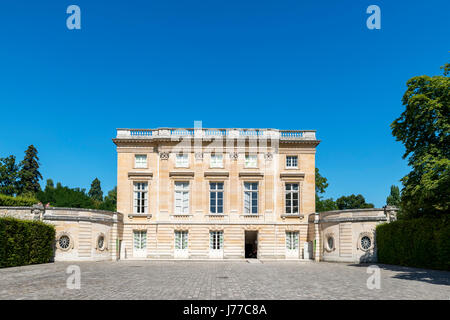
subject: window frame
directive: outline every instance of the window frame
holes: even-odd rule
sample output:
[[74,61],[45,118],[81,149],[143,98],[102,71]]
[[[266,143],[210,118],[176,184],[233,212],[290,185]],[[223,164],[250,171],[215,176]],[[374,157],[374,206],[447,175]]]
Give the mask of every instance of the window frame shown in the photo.
[[[244,168],[258,168],[258,155],[256,154],[245,154],[244,161]],[[249,165],[249,161],[250,157],[254,158],[254,165],[255,166]]]
[[[299,249],[299,244],[300,240],[299,231],[286,231],[285,234],[285,246],[287,250],[292,251],[298,251]],[[287,245],[289,244],[290,246]],[[293,246],[291,245],[294,244]]]
[[[299,215],[300,213],[300,198],[301,194],[300,193],[301,183],[299,182],[285,182],[284,185],[284,214],[287,215]],[[294,194],[297,194],[297,212],[294,212],[294,208],[295,208],[294,204],[293,204],[295,200],[294,198]],[[297,185],[297,190],[296,190],[291,187],[291,189],[287,190],[287,185]],[[291,208],[290,212],[288,212],[288,208],[287,201],[291,201],[289,207]],[[288,199],[288,194],[292,195],[291,196],[289,200]]]
[[[224,160],[223,154],[211,154],[210,159],[210,168],[224,168],[224,164],[223,160]],[[216,157],[220,157],[220,164],[217,164],[216,160],[214,161],[212,160],[217,158]]]
[[[243,211],[244,215],[258,215],[259,213],[259,182],[255,181],[245,181],[243,184]],[[246,200],[246,193],[249,193],[249,198],[248,202],[249,204],[248,211],[247,213]],[[253,200],[256,200],[256,212],[253,212],[253,208],[255,207],[253,204]],[[246,184],[252,187],[249,189],[246,188]],[[256,189],[252,189],[254,185],[256,185]],[[256,194],[256,199],[254,199],[254,198]]]
[[[285,164],[286,169],[298,169],[298,155],[286,155]],[[296,165],[295,166],[291,164],[291,165],[288,164],[289,160],[290,159],[291,159],[291,163],[294,158],[296,163]]]
[[[178,168],[189,168],[189,154],[187,153],[177,153],[175,156],[175,167]],[[180,158],[184,160],[181,162]]]
[[[132,204],[133,208],[132,210],[134,214],[148,214],[149,208],[149,183],[145,181],[134,181],[133,184],[133,199]],[[144,189],[136,187],[141,185],[146,187]],[[141,193],[141,199],[138,199],[137,194]],[[143,201],[143,205],[138,203],[137,200]],[[143,198],[142,195],[146,195]],[[140,210],[137,209],[139,208]]]
[[[209,184],[209,212],[210,214],[223,215],[224,213],[224,187],[225,185],[223,181],[210,181]],[[215,202],[214,206],[215,208],[215,212],[212,211],[212,204],[211,202],[213,201],[212,194],[215,194]],[[222,205],[218,204],[219,197],[218,196],[220,192],[222,200]],[[217,188],[220,183],[221,185],[221,189]],[[218,212],[218,208],[220,208],[221,206],[221,212]],[[212,187],[213,183],[215,186],[214,190]]]
[[[148,158],[147,154],[135,154],[134,157],[134,168],[139,169],[144,169],[148,168]],[[145,161],[141,162],[139,162],[137,161],[138,157],[145,157]]]
[[210,230],[209,235],[210,233],[209,246],[210,251],[223,251],[224,243],[224,235],[222,230]]
[[[189,242],[189,238],[188,231],[186,230],[175,230],[174,233],[174,246],[175,250],[188,250]],[[177,248],[177,244],[181,245],[179,246],[181,247]],[[180,239],[177,238],[179,237]]]
[[[190,212],[190,182],[188,181],[175,181],[174,184],[174,210],[173,210],[175,215],[182,215],[189,214]],[[181,206],[177,206],[177,200],[181,201]],[[177,207],[181,207],[181,212],[177,212]],[[187,201],[187,206],[184,206],[185,201]],[[179,198],[177,198],[177,194],[182,196]],[[181,188],[180,185],[184,185]]]

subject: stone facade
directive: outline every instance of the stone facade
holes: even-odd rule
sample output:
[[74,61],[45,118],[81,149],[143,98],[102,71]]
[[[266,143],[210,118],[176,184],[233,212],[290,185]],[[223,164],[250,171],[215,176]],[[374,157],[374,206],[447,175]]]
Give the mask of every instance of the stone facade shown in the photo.
[[[118,164],[118,211],[124,214],[124,225],[121,257],[126,258],[156,258],[225,259],[244,258],[246,242],[254,247],[257,258],[300,259],[304,257],[303,246],[305,242],[314,240],[314,224],[308,222],[308,216],[315,213],[315,148],[319,144],[314,131],[283,131],[271,129],[162,129],[145,130],[119,129],[114,141],[117,146]],[[293,184],[299,188],[298,210],[293,214],[285,214],[285,184]],[[223,201],[221,213],[211,211],[211,183],[220,183],[223,188],[222,196]],[[245,207],[245,183],[252,183],[257,189],[256,212],[249,213]],[[182,213],[176,210],[176,183],[185,183],[188,207]],[[143,213],[137,209],[135,187],[141,183],[145,184],[147,205]],[[187,235],[187,248],[177,253],[175,236],[177,231],[185,231]],[[211,232],[222,232],[223,244],[220,250],[211,250]],[[145,232],[145,252],[135,250],[136,233]],[[286,248],[286,233],[296,233],[292,240],[297,242],[287,255]],[[295,157],[296,166],[286,166],[288,156]],[[252,166],[245,165],[250,155],[257,157]],[[186,157],[182,165],[177,164],[177,157],[180,153]],[[144,166],[136,162],[136,156],[146,159]],[[220,155],[220,164],[213,163],[211,157]]]

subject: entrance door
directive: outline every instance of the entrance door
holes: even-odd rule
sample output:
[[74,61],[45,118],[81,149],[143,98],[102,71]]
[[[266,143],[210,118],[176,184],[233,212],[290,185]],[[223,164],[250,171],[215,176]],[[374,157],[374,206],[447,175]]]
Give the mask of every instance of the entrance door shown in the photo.
[[258,232],[256,231],[245,231],[245,258],[255,258],[255,260],[258,256]]
[[210,231],[210,246],[209,257],[215,259],[222,259],[223,257],[223,231]]
[[289,259],[298,259],[299,257],[299,232],[286,232],[286,258]]
[[188,258],[188,232],[186,231],[175,231],[175,246],[174,257],[177,258]]
[[147,243],[147,232],[145,231],[136,231],[135,229],[134,233],[133,248],[133,257],[146,257],[147,255],[146,245]]

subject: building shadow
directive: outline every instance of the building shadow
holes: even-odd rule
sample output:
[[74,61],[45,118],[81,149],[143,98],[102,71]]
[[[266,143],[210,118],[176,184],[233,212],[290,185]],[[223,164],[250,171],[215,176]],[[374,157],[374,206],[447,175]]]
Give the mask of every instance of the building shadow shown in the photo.
[[380,269],[395,272],[396,274],[391,278],[404,280],[419,281],[432,284],[450,286],[450,272],[446,271],[427,269],[408,267],[375,263],[361,263],[359,264],[349,264],[348,266],[358,267],[362,267],[366,268],[371,265],[377,265]]

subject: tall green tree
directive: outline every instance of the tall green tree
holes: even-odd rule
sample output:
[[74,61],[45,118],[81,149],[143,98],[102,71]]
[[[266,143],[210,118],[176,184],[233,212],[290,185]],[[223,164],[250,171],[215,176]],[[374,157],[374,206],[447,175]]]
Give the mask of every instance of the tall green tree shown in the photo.
[[356,195],[353,194],[349,196],[343,196],[339,198],[336,200],[336,204],[339,210],[350,209],[374,208],[374,205],[370,203],[366,203],[366,201],[364,197],[360,194]]
[[402,142],[406,148],[403,158],[408,158],[408,164],[413,170],[401,179],[403,186],[401,198],[401,204],[402,210],[406,216],[412,217],[450,213],[450,106],[450,80],[448,76],[450,71],[450,63],[441,68],[445,71],[442,76],[416,76],[407,81],[407,89],[402,99],[405,110],[391,125],[392,133],[396,140]]
[[92,181],[91,186],[91,187],[88,193],[89,197],[90,197],[94,200],[99,201],[103,201],[103,192],[101,188],[101,184],[99,179],[97,178],[96,178]]
[[321,199],[324,198],[320,195],[326,192],[325,191],[328,186],[327,178],[323,177],[319,172],[319,168],[315,168],[315,194],[316,212],[321,212],[334,210],[338,209],[333,199],[332,198],[326,199]]
[[18,166],[16,162],[15,156],[11,155],[11,156],[4,158],[0,158],[0,193],[6,195],[10,196],[14,196],[17,192],[18,184]]
[[386,200],[386,204],[390,206],[394,206],[399,207],[400,203],[400,191],[398,186],[392,185],[390,189],[390,194],[387,198]]
[[105,195],[103,203],[100,205],[100,209],[116,212],[114,211],[117,211],[117,186],[113,188],[115,189],[110,190],[106,196]]
[[43,178],[39,170],[39,159],[37,155],[38,153],[37,149],[32,145],[30,145],[25,152],[25,158],[20,162],[19,178],[19,182],[18,193],[23,194],[35,194],[41,190],[39,180]]

